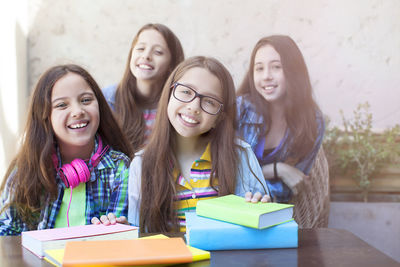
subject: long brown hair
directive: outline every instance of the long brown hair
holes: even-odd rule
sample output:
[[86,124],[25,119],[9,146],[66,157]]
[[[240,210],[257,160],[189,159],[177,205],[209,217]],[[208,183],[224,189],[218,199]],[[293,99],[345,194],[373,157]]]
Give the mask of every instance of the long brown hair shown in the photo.
[[176,142],[176,132],[169,121],[167,114],[167,107],[172,91],[171,86],[176,82],[190,69],[196,67],[204,68],[217,77],[220,81],[223,99],[223,109],[219,115],[215,128],[206,133],[210,139],[212,165],[210,183],[215,188],[215,179],[218,179],[218,195],[223,195],[234,193],[236,182],[238,162],[238,147],[235,143],[236,110],[235,91],[232,77],[226,68],[216,59],[204,57],[194,57],[184,61],[172,72],[164,86],[160,101],[154,129],[144,153],[142,162],[140,220],[141,231],[158,232],[164,232],[178,229],[178,224],[174,201],[176,195],[175,182],[173,175],[173,169],[178,165],[174,149]]
[[[55,175],[56,174],[51,157],[56,139],[50,118],[52,109],[51,102],[51,96],[53,87],[57,81],[69,73],[74,73],[80,75],[87,83],[93,91],[98,102],[100,118],[100,123],[97,132],[102,138],[104,143],[108,144],[114,149],[122,152],[129,156],[132,156],[132,150],[114,117],[98,85],[89,73],[80,66],[71,64],[52,67],[42,74],[37,83],[30,100],[27,122],[25,128],[21,147],[17,155],[11,163],[3,180],[0,191],[4,191],[8,182],[13,193],[10,205],[15,206],[23,221],[28,224],[32,224],[32,216],[37,216],[37,212],[44,208],[44,200],[42,196],[48,197],[52,200],[56,199],[58,193]],[[3,207],[2,211],[7,207]]]
[[[313,98],[311,84],[308,71],[302,53],[294,41],[290,37],[282,35],[272,35],[274,36],[265,37],[259,40],[253,50],[251,56],[249,69],[238,91],[238,95],[247,95],[255,107],[257,113],[262,115],[267,127],[267,135],[271,121],[269,110],[269,105],[256,89],[254,82],[254,67],[255,55],[260,48],[266,45],[270,45],[277,51],[280,56],[287,85],[286,96],[284,101],[285,117],[289,129],[293,137],[291,148],[292,155],[299,160],[309,153],[313,148],[317,135],[317,128],[316,113],[320,110]],[[263,130],[261,125],[260,133]]]
[[[171,55],[171,59],[170,64],[164,78],[161,81],[165,81],[174,68],[184,59],[184,53],[180,41],[170,29],[164,25],[160,24],[146,24],[138,31],[132,42],[127,61],[123,77],[117,87],[115,99],[115,108],[116,116],[123,130],[132,146],[136,151],[140,149],[144,142],[145,122],[143,116],[143,111],[138,106],[138,90],[135,76],[131,73],[130,64],[133,49],[137,42],[140,34],[144,31],[149,29],[153,29],[159,32],[164,37]],[[158,102],[161,94],[161,86],[154,96],[154,98],[147,101],[154,103]]]

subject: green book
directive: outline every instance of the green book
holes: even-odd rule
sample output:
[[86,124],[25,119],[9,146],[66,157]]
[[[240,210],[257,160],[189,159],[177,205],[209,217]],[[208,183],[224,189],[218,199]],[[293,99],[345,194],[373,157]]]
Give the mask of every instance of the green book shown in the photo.
[[260,203],[262,202],[254,203],[246,202],[244,198],[234,195],[229,195],[221,197],[198,201],[196,209],[196,214],[201,216],[241,225],[253,228],[261,229],[293,220],[293,205],[289,204],[275,203]]

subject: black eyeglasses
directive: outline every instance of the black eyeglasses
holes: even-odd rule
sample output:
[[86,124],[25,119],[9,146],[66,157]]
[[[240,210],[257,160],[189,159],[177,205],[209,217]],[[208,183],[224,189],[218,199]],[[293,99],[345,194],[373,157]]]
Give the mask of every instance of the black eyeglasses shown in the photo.
[[209,114],[214,115],[218,114],[221,110],[223,106],[223,105],[220,101],[213,97],[200,94],[190,87],[180,83],[175,83],[172,85],[173,89],[173,96],[178,100],[182,102],[187,103],[191,102],[197,97],[201,98],[200,99],[200,106],[203,111]]

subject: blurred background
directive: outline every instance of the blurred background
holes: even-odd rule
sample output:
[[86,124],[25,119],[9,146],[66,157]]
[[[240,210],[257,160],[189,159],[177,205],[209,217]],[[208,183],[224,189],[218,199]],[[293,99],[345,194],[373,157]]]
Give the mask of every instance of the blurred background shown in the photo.
[[[121,79],[132,39],[140,27],[149,22],[166,24],[181,40],[186,57],[202,55],[215,57],[225,64],[233,76],[235,83],[239,85],[247,69],[252,48],[261,37],[273,34],[283,34],[291,36],[299,46],[304,56],[310,74],[316,100],[332,126],[342,126],[341,109],[345,116],[351,116],[360,103],[369,102],[373,130],[377,132],[400,123],[400,0],[339,0],[335,1],[323,0],[254,0],[250,1],[230,0],[156,0],[152,1],[124,0],[109,1],[105,0],[17,0],[2,5],[0,12],[0,31],[2,41],[0,45],[0,180],[17,150],[26,115],[29,95],[40,74],[55,64],[76,63],[86,68],[102,87],[116,83]],[[400,204],[397,197],[389,201],[385,198],[386,209],[381,207],[382,203],[332,202],[330,227],[348,229],[387,254],[400,261]],[[366,204],[373,204],[364,211]]]

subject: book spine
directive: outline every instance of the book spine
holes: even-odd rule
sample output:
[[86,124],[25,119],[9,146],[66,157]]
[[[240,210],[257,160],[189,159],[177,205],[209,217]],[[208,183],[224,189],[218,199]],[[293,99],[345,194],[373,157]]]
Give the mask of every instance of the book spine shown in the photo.
[[265,229],[255,229],[241,226],[229,227],[231,226],[214,228],[208,227],[195,227],[189,228],[189,245],[198,248],[205,250],[227,250],[250,249],[286,248],[294,248],[298,247],[298,225],[293,221],[282,224]]
[[205,217],[219,220],[258,229],[259,225],[259,214],[252,214],[242,210],[229,208],[230,207],[224,207],[211,204],[208,204],[208,202],[198,201],[196,209],[196,214]]

